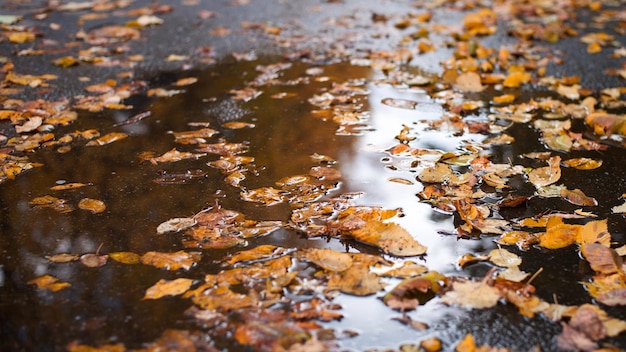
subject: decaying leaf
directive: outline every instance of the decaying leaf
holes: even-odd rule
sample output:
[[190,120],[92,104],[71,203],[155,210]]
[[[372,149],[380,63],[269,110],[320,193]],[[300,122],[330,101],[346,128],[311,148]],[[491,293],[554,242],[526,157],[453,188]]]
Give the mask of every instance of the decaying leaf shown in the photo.
[[74,209],[71,205],[67,204],[67,200],[47,195],[48,196],[37,197],[29,201],[29,205],[39,208],[50,208],[62,213],[72,212]]

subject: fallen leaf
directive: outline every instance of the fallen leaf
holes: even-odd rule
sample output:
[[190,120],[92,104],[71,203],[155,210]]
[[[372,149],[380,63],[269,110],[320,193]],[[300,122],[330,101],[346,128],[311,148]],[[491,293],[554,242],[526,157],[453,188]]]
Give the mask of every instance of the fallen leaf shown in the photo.
[[183,294],[190,289],[194,281],[195,280],[184,278],[179,278],[174,280],[168,280],[162,279],[146,290],[145,294],[143,299],[157,299],[161,298],[165,296],[175,296]]
[[71,284],[66,282],[59,281],[59,279],[53,276],[49,275],[44,275],[31,280],[27,283],[36,285],[38,289],[42,289],[49,290],[53,292],[56,292],[71,286]]
[[341,273],[337,273],[330,276],[327,286],[327,290],[339,290],[342,292],[359,296],[365,296],[374,294],[384,288],[384,284],[380,280],[378,276],[370,272],[369,267],[362,265],[353,265],[348,269]]
[[111,252],[113,253],[109,253],[109,257],[114,260],[121,263],[126,264],[137,264],[141,262],[141,258],[138,254],[131,252]]
[[538,188],[544,187],[552,184],[556,182],[560,179],[561,175],[560,163],[561,159],[559,156],[553,156],[548,161],[549,166],[534,169],[528,174],[528,178],[530,182]]
[[52,262],[59,263],[65,263],[74,261],[78,260],[80,256],[75,254],[62,253],[60,254],[50,256],[46,256],[46,258]]
[[181,251],[171,253],[151,251],[141,256],[141,263],[163,269],[172,271],[182,269],[187,270],[194,266],[201,258],[201,252],[186,252],[181,250]]
[[304,249],[296,252],[297,258],[306,260],[311,262],[326,270],[338,272],[344,271],[351,267],[353,262],[352,258],[349,254],[329,249],[324,249],[310,248],[308,249]]
[[158,225],[157,230],[157,234],[162,235],[162,234],[179,232],[195,225],[197,221],[193,218],[172,218]]
[[125,133],[119,132],[114,132],[107,134],[96,139],[90,141],[85,145],[90,146],[101,146],[105,145],[124,139],[128,137],[129,136]]
[[457,77],[454,83],[454,87],[460,91],[469,92],[481,92],[487,87],[482,84],[480,75],[474,72],[465,72]]
[[80,257],[80,262],[84,265],[93,268],[105,266],[107,262],[109,257],[108,255],[100,255],[97,253],[89,253],[81,256]]
[[477,309],[494,307],[497,303],[501,296],[497,289],[481,281],[474,281],[466,280],[464,281],[454,281],[452,284],[452,289],[444,294],[441,298],[442,303],[453,305],[458,305],[463,307]]
[[90,211],[94,214],[102,213],[106,208],[106,206],[104,202],[100,200],[88,198],[84,198],[79,201],[78,206],[81,209]]
[[358,241],[379,247],[386,253],[398,256],[416,256],[426,253],[427,247],[423,246],[413,238],[411,234],[399,225],[395,223],[384,223],[380,221],[371,220],[367,222],[361,227],[351,232],[350,236]]
[[602,160],[598,160],[589,158],[572,158],[562,162],[563,166],[572,167],[579,170],[590,170],[599,168],[602,164]]
[[589,263],[592,269],[597,273],[608,275],[620,272],[623,264],[622,258],[612,249],[604,245],[596,243],[588,243],[581,246],[581,251],[584,257]]
[[587,196],[579,189],[569,190],[565,188],[561,190],[560,195],[562,198],[575,205],[584,206],[597,206],[598,202],[592,197]]

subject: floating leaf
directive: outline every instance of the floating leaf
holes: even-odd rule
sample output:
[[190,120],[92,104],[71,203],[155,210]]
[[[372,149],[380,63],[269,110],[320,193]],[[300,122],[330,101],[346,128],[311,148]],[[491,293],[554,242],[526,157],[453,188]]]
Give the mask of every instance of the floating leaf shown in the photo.
[[362,265],[353,265],[344,272],[335,274],[330,277],[328,284],[328,290],[339,290],[342,292],[359,296],[372,295],[384,288],[384,284],[381,282],[379,277],[369,271],[369,267]]
[[380,102],[383,104],[392,107],[406,109],[415,109],[418,103],[416,101],[403,99],[389,98],[385,98]]
[[36,285],[38,289],[44,289],[49,290],[53,292],[56,292],[71,286],[71,284],[66,282],[59,281],[59,279],[53,276],[49,275],[44,275],[37,278],[28,281],[28,284],[32,284]]
[[553,156],[548,161],[549,166],[533,169],[528,175],[528,180],[532,183],[538,188],[553,184],[559,180],[561,176],[561,172],[560,165],[561,158],[558,156]]
[[380,221],[371,220],[367,222],[361,227],[351,232],[350,236],[357,240],[380,248],[386,253],[398,256],[415,256],[424,254],[427,248],[416,241],[409,232],[396,223],[384,223]]
[[78,206],[81,209],[90,211],[94,214],[102,213],[106,208],[106,206],[104,202],[100,200],[88,198],[84,198],[79,201]]
[[285,192],[281,190],[270,187],[263,187],[258,189],[248,190],[243,190],[240,194],[242,199],[246,201],[265,204],[266,206],[270,206],[282,203],[286,201]]
[[72,211],[75,209],[71,205],[67,204],[67,200],[58,198],[52,196],[46,195],[48,196],[37,197],[29,201],[29,205],[39,208],[51,208],[59,212],[63,213],[67,213]]
[[275,258],[281,257],[287,253],[288,249],[271,245],[261,245],[252,249],[238,252],[229,256],[224,264],[233,265],[240,262],[253,262]]
[[454,281],[452,285],[452,289],[444,294],[441,299],[442,303],[477,309],[484,308],[489,308],[496,305],[501,296],[497,288],[491,286],[481,281]]
[[152,251],[140,256],[141,263],[163,269],[172,271],[181,269],[188,270],[198,262],[201,258],[201,253],[197,252],[189,252],[181,251],[170,253]]
[[103,146],[126,138],[129,136],[125,133],[119,132],[114,132],[107,134],[98,138],[94,140],[89,141],[86,145],[89,146]]
[[317,265],[326,270],[339,272],[344,271],[351,267],[353,262],[352,258],[349,254],[329,249],[318,249],[313,248],[297,251],[297,257],[312,262]]
[[113,253],[109,253],[109,257],[114,260],[121,263],[126,264],[137,264],[141,262],[140,258],[141,258],[138,254],[131,252],[111,252]]
[[586,206],[597,206],[598,202],[592,197],[587,196],[579,189],[569,190],[565,188],[561,190],[560,195],[562,198],[575,205]]
[[152,286],[146,290],[145,294],[143,299],[157,299],[161,298],[165,296],[175,296],[183,294],[190,289],[194,281],[195,280],[184,278],[180,278],[173,280],[168,280],[162,279]]
[[61,253],[62,254],[58,254],[50,256],[46,256],[46,258],[52,262],[59,263],[65,263],[74,261],[78,260],[80,256],[75,254]]
[[79,188],[83,188],[81,187],[87,186],[87,184],[79,183],[66,183],[68,184],[63,184],[51,187],[50,190],[57,191],[69,190],[73,190]]
[[153,157],[146,160],[150,161],[150,162],[155,165],[159,163],[170,162],[174,162],[187,159],[198,159],[207,155],[204,153],[199,153],[195,154],[190,152],[180,152],[174,148],[169,151],[158,157]]
[[482,84],[480,75],[474,72],[467,72],[462,74],[457,77],[454,83],[454,87],[459,90],[466,92],[481,92],[487,87]]
[[157,230],[157,234],[162,235],[162,234],[178,232],[184,230],[193,226],[196,224],[196,220],[193,218],[172,218],[158,225]]
[[93,267],[91,268],[100,267],[106,265],[109,256],[107,255],[100,255],[96,253],[88,253],[90,254],[85,254],[80,257],[80,262],[84,265],[88,267]]
[[599,168],[602,164],[602,160],[598,160],[589,158],[583,158],[574,158],[566,160],[562,162],[563,166],[572,167],[579,170],[590,170]]
[[494,264],[498,266],[505,267],[516,267],[520,265],[522,261],[520,257],[502,248],[498,248],[491,251],[488,256],[489,260]]

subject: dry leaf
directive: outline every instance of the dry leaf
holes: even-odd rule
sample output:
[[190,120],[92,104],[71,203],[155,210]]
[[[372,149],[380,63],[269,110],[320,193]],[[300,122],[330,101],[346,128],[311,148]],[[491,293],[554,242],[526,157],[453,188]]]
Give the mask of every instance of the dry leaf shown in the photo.
[[312,248],[308,249],[304,249],[297,252],[297,257],[312,262],[317,265],[326,270],[339,272],[347,270],[353,263],[352,257],[348,254],[330,249],[321,249]]
[[552,184],[556,182],[560,179],[561,175],[560,163],[561,159],[559,156],[553,156],[548,161],[549,166],[533,169],[528,175],[528,180],[538,188],[544,187]]
[[384,284],[381,282],[379,277],[369,271],[369,267],[362,265],[352,265],[350,268],[343,272],[332,275],[329,280],[327,288],[329,290],[339,290],[342,292],[359,296],[364,296],[374,294],[384,288]]
[[184,230],[193,226],[196,224],[196,220],[193,218],[172,218],[158,225],[157,230],[157,234],[162,235],[162,234],[178,232]]
[[398,256],[415,256],[424,254],[427,248],[416,241],[409,232],[396,223],[385,223],[373,220],[367,222],[361,227],[351,232],[350,236],[357,240],[380,248],[386,253]]
[[501,297],[498,289],[491,286],[481,281],[476,282],[467,280],[468,281],[454,281],[453,284],[452,289],[444,294],[441,299],[442,303],[454,305],[459,305],[463,307],[476,309],[492,307],[496,305]]
[[466,92],[481,92],[487,87],[482,84],[480,75],[474,72],[465,72],[457,77],[454,83],[454,87],[459,90]]

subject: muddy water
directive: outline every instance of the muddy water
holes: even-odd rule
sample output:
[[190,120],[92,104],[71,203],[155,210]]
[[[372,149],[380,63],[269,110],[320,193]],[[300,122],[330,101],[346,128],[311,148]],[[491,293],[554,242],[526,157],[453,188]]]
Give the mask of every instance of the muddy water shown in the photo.
[[[400,91],[389,86],[366,83],[380,75],[367,68],[340,64],[324,66],[297,63],[279,73],[282,82],[305,77],[305,84],[262,86],[263,95],[247,102],[233,100],[229,91],[243,88],[260,74],[254,67],[275,62],[270,57],[259,61],[219,64],[206,71],[164,73],[148,82],[150,87],[167,86],[183,77],[196,77],[200,80],[172,98],[131,97],[132,110],[83,115],[68,131],[95,128],[104,133],[121,130],[131,137],[100,148],[77,144],[65,155],[48,148],[37,152],[32,158],[45,165],[0,186],[0,312],[3,316],[0,350],[62,350],[73,341],[94,345],[119,342],[133,348],[157,338],[167,328],[188,328],[194,326],[182,313],[190,304],[180,298],[141,301],[146,289],[162,278],[172,279],[180,275],[141,265],[124,265],[111,261],[101,268],[87,268],[79,263],[53,264],[44,257],[59,253],[94,253],[101,245],[101,253],[117,252],[175,251],[182,248],[176,235],[156,235],[157,225],[171,218],[190,216],[217,203],[223,208],[242,212],[248,219],[288,221],[291,209],[288,204],[265,206],[242,201],[238,189],[223,183],[224,175],[205,164],[218,156],[155,165],[141,161],[138,155],[149,150],[159,156],[175,147],[182,151],[194,148],[176,145],[170,132],[190,130],[190,122],[209,122],[227,142],[247,143],[256,162],[243,185],[249,188],[271,186],[282,177],[304,174],[317,163],[309,157],[315,153],[334,157],[343,176],[327,197],[353,192],[358,194],[355,203],[403,209],[405,215],[397,221],[430,249],[418,262],[446,274],[483,276],[489,267],[477,265],[462,271],[453,263],[463,254],[485,252],[495,247],[491,238],[460,240],[440,233],[453,231],[454,219],[418,202],[419,182],[409,185],[387,181],[393,176],[415,181],[415,169],[393,170],[385,150],[394,144],[402,125],[439,118],[444,110],[423,91]],[[459,311],[430,301],[411,316],[432,326],[420,333],[389,319],[397,315],[375,297],[359,298],[343,295],[335,300],[344,307],[344,320],[327,325],[340,330],[354,330],[360,335],[340,342],[346,349],[396,348],[403,342],[415,342],[432,334],[452,343],[469,332],[483,337],[483,343],[523,348],[539,344],[549,351],[558,327],[540,318],[523,318],[511,306],[475,312]],[[359,101],[370,115],[355,135],[336,135],[338,124],[315,117],[307,99],[331,88],[333,82],[341,83],[353,79],[366,79],[362,86],[371,92]],[[558,290],[560,304],[581,304],[587,296],[579,283],[586,268],[572,257],[573,250],[528,254],[521,269],[532,273],[539,268],[532,256],[552,255],[551,267],[536,282],[538,294],[548,301]],[[62,194],[72,205],[85,197],[103,200],[108,209],[98,216],[82,210],[62,214],[50,209],[35,209],[27,203],[36,196],[56,195],[49,187],[69,182],[90,183],[88,187]],[[281,230],[252,243],[270,243],[289,248],[325,247],[376,253],[372,247],[324,239],[308,239],[291,230]],[[452,136],[446,132],[420,132],[413,146],[453,151],[466,139],[483,140],[483,135]],[[605,156],[605,171],[591,174],[598,186],[623,179],[623,150]],[[223,257],[229,250],[206,251],[201,263],[183,276],[197,279],[220,269],[212,262]],[[27,281],[46,273],[73,284],[70,288],[55,293],[34,289]],[[538,147],[530,143],[492,149],[494,162],[516,161],[520,154]],[[416,110],[395,109],[379,103],[386,97],[411,99],[419,102]],[[519,140],[537,141],[535,131],[519,125],[509,132]],[[256,124],[254,128],[235,130],[221,129],[220,124],[234,120]],[[155,183],[153,179],[172,174],[193,175],[176,184]],[[113,126],[142,111],[151,111],[153,115],[131,125]],[[616,216],[610,219],[610,231],[623,240],[623,223]],[[548,208],[550,204],[532,204],[519,216],[536,214]],[[314,66],[324,70],[319,76],[306,75],[305,70]],[[278,92],[292,94],[280,99],[271,97]]]

